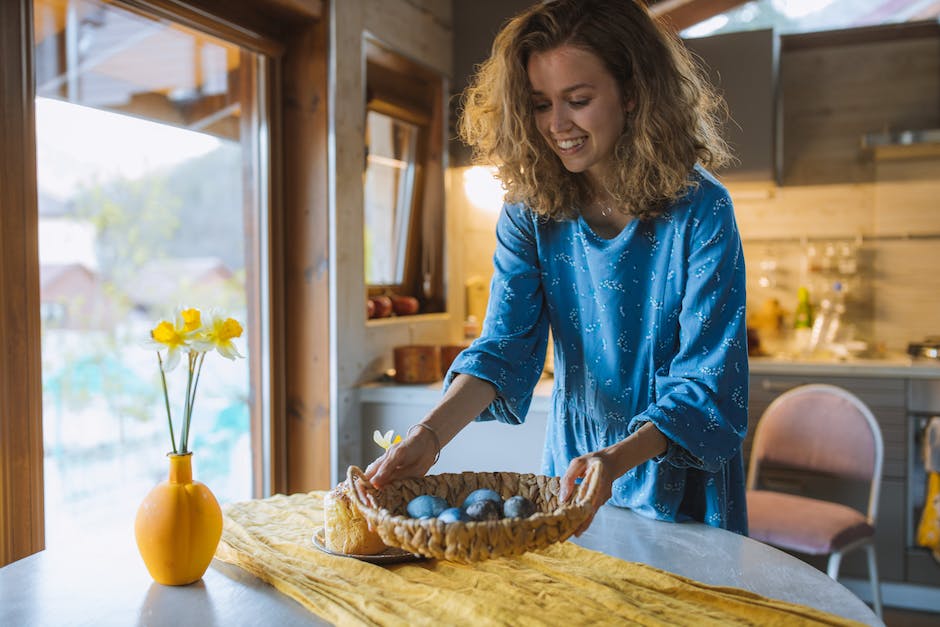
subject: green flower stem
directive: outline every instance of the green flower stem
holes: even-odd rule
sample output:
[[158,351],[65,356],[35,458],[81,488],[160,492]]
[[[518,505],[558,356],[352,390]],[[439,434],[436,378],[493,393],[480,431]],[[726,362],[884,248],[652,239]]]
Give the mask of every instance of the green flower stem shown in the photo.
[[187,386],[184,409],[184,420],[181,432],[181,447],[180,454],[184,454],[188,453],[188,443],[189,429],[191,418],[191,396],[195,363],[195,354],[191,352],[188,355],[188,365]]
[[173,426],[166,382],[162,359],[158,350],[157,353],[159,368],[164,395],[165,405],[167,414],[169,430],[170,434],[173,454],[177,453]]
[[[198,362],[198,366],[196,368],[195,379],[192,386],[191,393],[187,391],[189,398],[187,399],[188,415],[191,417],[194,407],[197,390],[202,368],[206,353],[199,353],[197,358]],[[186,440],[184,444],[184,448],[188,445],[188,428],[189,420],[187,420],[187,427]]]

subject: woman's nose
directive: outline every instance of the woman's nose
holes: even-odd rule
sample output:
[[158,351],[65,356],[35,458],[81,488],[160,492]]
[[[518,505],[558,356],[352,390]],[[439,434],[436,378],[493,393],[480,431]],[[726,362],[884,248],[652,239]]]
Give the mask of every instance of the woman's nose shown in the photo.
[[552,113],[550,123],[550,130],[555,133],[567,130],[571,125],[571,121],[563,107],[556,106],[552,109]]

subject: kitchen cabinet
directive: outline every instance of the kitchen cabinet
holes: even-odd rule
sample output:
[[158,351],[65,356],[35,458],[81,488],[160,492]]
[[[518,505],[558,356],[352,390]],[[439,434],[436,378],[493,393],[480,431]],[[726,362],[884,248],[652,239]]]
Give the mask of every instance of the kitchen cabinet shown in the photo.
[[716,172],[722,179],[730,182],[743,181],[769,182],[775,180],[776,110],[777,57],[778,39],[772,30],[766,29],[725,34],[684,40],[686,46],[703,64],[713,85],[726,102],[730,118],[722,126],[723,137],[730,143],[738,163]]
[[851,184],[872,182],[879,178],[872,151],[862,149],[862,137],[872,133],[894,133],[940,127],[940,24],[930,21],[781,36],[780,48],[781,138],[781,182],[785,185]]

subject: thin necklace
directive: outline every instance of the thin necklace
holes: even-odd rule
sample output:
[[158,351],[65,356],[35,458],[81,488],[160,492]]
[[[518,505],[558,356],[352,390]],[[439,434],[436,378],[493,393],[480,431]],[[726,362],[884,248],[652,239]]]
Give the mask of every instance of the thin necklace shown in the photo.
[[611,216],[613,211],[613,207],[610,204],[602,202],[600,199],[595,196],[593,199],[593,203],[596,203],[600,210],[600,214],[603,218],[607,218]]

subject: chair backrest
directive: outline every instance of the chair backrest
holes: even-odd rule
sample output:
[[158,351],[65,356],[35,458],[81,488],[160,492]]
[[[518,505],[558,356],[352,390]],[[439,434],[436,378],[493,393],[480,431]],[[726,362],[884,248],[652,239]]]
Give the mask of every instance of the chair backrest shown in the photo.
[[747,488],[755,489],[761,465],[768,464],[778,467],[820,473],[836,477],[871,481],[871,486],[867,516],[871,524],[875,523],[883,462],[883,441],[880,428],[871,411],[857,396],[842,388],[826,384],[808,384],[787,391],[774,400],[762,415],[756,429],[751,450]]

